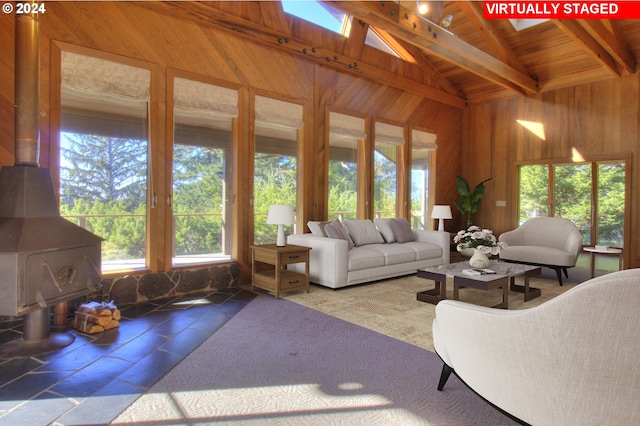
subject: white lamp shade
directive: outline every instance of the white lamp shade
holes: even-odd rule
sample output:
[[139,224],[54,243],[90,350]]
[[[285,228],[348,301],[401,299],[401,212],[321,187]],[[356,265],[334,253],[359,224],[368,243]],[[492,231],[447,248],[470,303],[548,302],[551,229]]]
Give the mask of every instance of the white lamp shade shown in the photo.
[[282,225],[286,225],[295,223],[295,219],[294,214],[293,207],[289,205],[280,204],[278,205],[271,205],[269,209],[266,224]]
[[432,215],[431,215],[433,219],[452,219],[452,213],[451,209],[449,205],[435,205],[432,210]]
[[432,216],[431,214],[432,219],[439,219],[438,231],[443,232],[444,230],[444,219],[452,219],[452,214],[451,209],[449,205],[435,205],[432,210]]
[[278,225],[277,236],[277,241],[276,245],[279,247],[283,247],[286,245],[283,226],[286,225],[295,223],[295,218],[292,206],[280,204],[282,205],[271,205],[268,212],[267,219],[267,224],[271,224]]

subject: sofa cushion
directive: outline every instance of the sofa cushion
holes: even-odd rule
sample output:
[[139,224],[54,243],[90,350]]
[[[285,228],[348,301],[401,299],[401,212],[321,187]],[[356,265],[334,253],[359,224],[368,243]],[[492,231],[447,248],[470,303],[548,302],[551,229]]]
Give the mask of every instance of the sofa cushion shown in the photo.
[[354,244],[347,231],[343,226],[338,220],[335,220],[325,225],[324,229],[328,237],[331,238],[342,239],[348,242],[349,246],[349,249],[353,248]]
[[443,253],[442,249],[439,245],[423,242],[419,242],[414,241],[403,243],[401,247],[413,250],[415,253],[417,261],[426,260],[441,257]]
[[404,263],[408,263],[416,261],[416,251],[408,247],[405,247],[404,244],[399,244],[375,244],[367,246],[367,249],[381,253],[385,259],[385,265],[392,265]]
[[390,219],[390,226],[393,232],[395,239],[398,243],[403,243],[416,240],[412,230],[406,218],[401,218],[397,219]]
[[360,247],[355,247],[349,251],[348,260],[348,271],[353,271],[374,268],[384,266],[386,260],[384,254],[378,251],[369,249],[372,246],[362,246]]
[[505,260],[518,261],[543,265],[566,266],[575,266],[575,255],[564,250],[550,247],[534,246],[508,246],[500,250],[500,258]]
[[372,221],[368,219],[363,220],[345,220],[345,225],[347,230],[355,245],[356,246],[360,246],[369,244],[384,243],[384,239]]
[[395,237],[391,228],[390,223],[391,219],[375,218],[374,222],[384,239],[386,243],[391,243],[396,242]]

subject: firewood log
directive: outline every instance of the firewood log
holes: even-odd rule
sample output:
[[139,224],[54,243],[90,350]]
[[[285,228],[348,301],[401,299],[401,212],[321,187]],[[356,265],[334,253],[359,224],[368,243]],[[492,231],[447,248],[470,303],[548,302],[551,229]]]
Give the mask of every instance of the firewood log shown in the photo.
[[104,327],[98,324],[93,323],[80,320],[76,316],[72,322],[72,326],[78,330],[85,333],[92,334],[105,331]]
[[75,312],[75,318],[79,321],[94,323],[99,325],[104,326],[110,323],[113,319],[111,315],[107,316],[97,315],[92,313],[82,312]]

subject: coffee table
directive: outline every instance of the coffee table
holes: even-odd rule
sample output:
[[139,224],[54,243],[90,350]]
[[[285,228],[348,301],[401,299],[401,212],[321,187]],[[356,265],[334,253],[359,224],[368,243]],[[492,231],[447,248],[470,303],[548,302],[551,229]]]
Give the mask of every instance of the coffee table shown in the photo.
[[[495,274],[477,275],[468,275],[463,272],[464,269],[472,269],[467,261],[460,262],[421,269],[417,271],[417,276],[435,281],[435,288],[417,293],[417,300],[435,304],[442,300],[446,299],[446,283],[447,277],[453,277],[453,300],[459,300],[459,288],[470,287],[486,290],[498,288],[503,288],[503,302],[493,307],[507,309],[509,290],[523,293],[525,302],[535,298],[541,295],[541,289],[530,287],[529,282],[530,277],[541,273],[541,267],[516,263],[499,262],[492,262],[488,268],[496,272]],[[515,284],[516,276],[524,276],[524,285]]]

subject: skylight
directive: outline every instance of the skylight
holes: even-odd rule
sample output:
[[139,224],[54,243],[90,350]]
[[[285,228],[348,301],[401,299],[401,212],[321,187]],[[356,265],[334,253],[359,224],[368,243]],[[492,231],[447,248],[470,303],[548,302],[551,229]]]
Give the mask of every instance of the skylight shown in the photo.
[[394,51],[376,32],[369,28],[367,34],[365,41],[365,44],[376,48],[396,57],[400,57],[397,52]]
[[509,19],[509,21],[516,31],[520,31],[537,25],[542,23],[548,21],[548,19]]
[[313,0],[281,0],[282,5],[285,12],[339,34],[344,36],[348,36],[348,20],[345,12],[339,10],[328,4]]

